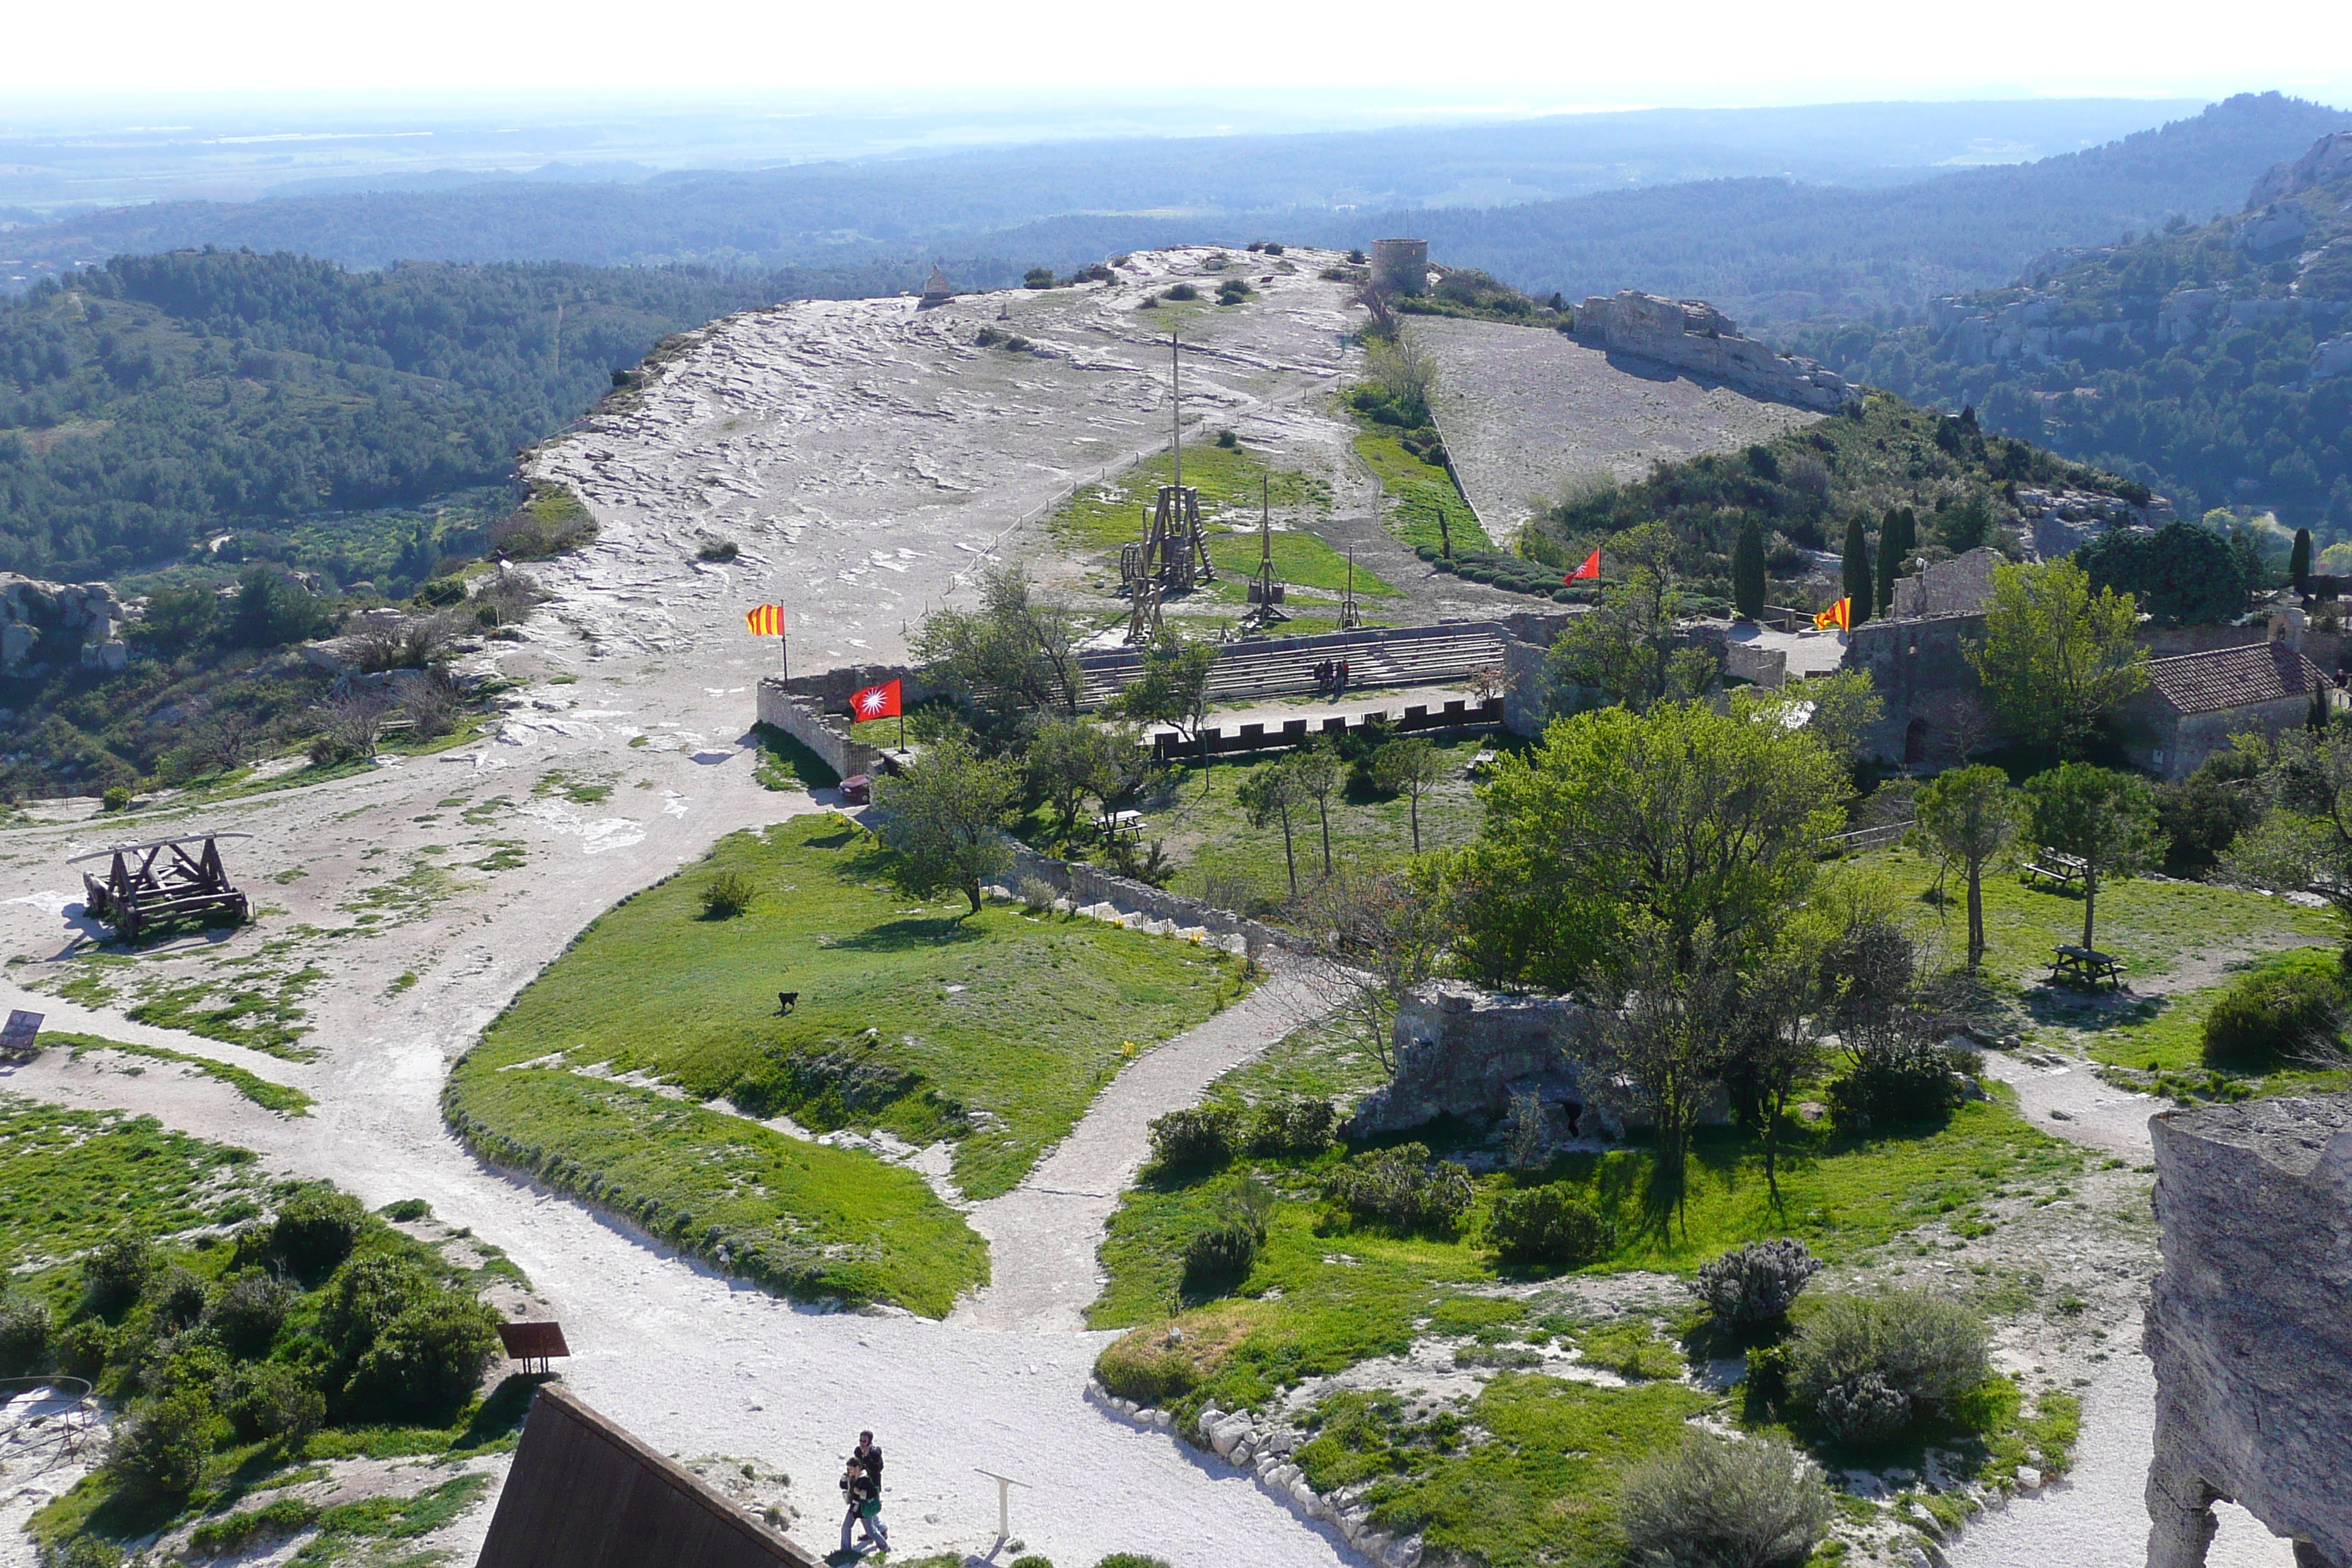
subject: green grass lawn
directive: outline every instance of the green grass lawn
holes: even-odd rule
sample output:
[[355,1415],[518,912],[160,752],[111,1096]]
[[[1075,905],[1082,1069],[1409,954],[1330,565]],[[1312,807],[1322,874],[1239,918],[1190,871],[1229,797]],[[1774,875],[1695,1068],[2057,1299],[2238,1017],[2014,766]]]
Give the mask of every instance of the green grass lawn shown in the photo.
[[[1276,753],[1260,759],[1215,762],[1204,780],[1197,762],[1177,766],[1164,789],[1139,804],[1147,817],[1146,838],[1162,840],[1177,868],[1168,885],[1172,890],[1226,908],[1264,910],[1286,900],[1289,890],[1281,829],[1252,827],[1237,794],[1253,773],[1277,761]],[[1408,800],[1346,790],[1344,785],[1330,798],[1329,817],[1333,866],[1360,875],[1403,863],[1412,852]],[[1467,736],[1433,742],[1455,766],[1454,775],[1424,794],[1420,807],[1423,849],[1429,851],[1458,846],[1474,837],[1482,813],[1472,782],[1462,774],[1489,739]],[[1294,849],[1302,889],[1320,879],[1323,866],[1321,832],[1311,804],[1295,821]],[[1047,847],[1052,825],[1041,810],[1020,828],[1023,837]]]
[[[2096,946],[2124,961],[2127,980],[2162,975],[2185,959],[2222,952],[2253,952],[2338,941],[2340,926],[2332,914],[2250,891],[2200,883],[2137,879],[2104,883],[2097,905]],[[2045,975],[2054,945],[2080,942],[2083,902],[2079,893],[2028,889],[2014,873],[1987,877],[1983,884],[1989,973],[2003,981],[2029,984]],[[1898,848],[1856,857],[1854,868],[1882,874],[1916,910],[1915,933],[1938,942],[1950,963],[1963,956],[1966,938],[1965,888],[1955,877],[1945,881],[1947,903],[1930,905],[1923,897],[1936,881],[1936,864],[1913,851]]]
[[1449,531],[1454,552],[1498,552],[1499,546],[1486,534],[1444,468],[1427,464],[1404,447],[1391,430],[1360,421],[1353,443],[1354,451],[1380,479],[1383,490],[1382,521],[1389,531],[1409,545],[1440,548]]
[[[727,838],[702,863],[609,910],[520,997],[454,1072],[446,1102],[453,1122],[501,1163],[522,1164],[731,1268],[795,1294],[887,1299],[937,1316],[986,1275],[985,1247],[912,1173],[865,1154],[818,1146],[699,1102],[718,1098],[815,1130],[881,1129],[915,1142],[953,1139],[957,1184],[976,1199],[1009,1191],[1045,1146],[1062,1138],[1129,1055],[1202,1022],[1247,988],[1237,960],[1213,948],[1144,936],[1082,919],[1034,918],[998,905],[960,921],[961,903],[915,905],[887,887],[880,850],[844,818],[824,816]],[[746,875],[760,891],[750,911],[730,920],[705,916],[700,895],[714,874]],[[778,991],[799,991],[796,1011],[779,1016]]]

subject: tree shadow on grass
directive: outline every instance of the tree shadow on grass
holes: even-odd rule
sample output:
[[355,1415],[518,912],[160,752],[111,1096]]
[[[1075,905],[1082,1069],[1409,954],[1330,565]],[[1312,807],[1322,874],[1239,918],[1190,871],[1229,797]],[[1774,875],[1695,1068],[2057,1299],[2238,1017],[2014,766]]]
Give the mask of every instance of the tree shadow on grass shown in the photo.
[[890,952],[912,951],[984,940],[986,933],[967,924],[966,917],[961,914],[950,917],[908,918],[887,921],[838,940],[835,945],[840,950],[870,952]]
[[2062,986],[2043,984],[2026,988],[2021,999],[2027,1015],[2039,1026],[2096,1031],[2141,1025],[2153,1021],[2171,1005],[2168,996],[2145,996],[2115,990],[2087,993]]

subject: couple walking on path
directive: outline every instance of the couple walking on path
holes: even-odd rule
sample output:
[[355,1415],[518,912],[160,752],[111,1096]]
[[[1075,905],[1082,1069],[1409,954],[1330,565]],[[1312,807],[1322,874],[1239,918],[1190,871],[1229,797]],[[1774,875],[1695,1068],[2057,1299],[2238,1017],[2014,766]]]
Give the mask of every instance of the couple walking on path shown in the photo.
[[840,1483],[845,1504],[840,1549],[843,1553],[852,1552],[852,1526],[863,1522],[863,1538],[856,1550],[876,1549],[888,1551],[887,1532],[879,1517],[884,1460],[882,1451],[870,1430],[860,1433],[858,1444],[848,1458]]

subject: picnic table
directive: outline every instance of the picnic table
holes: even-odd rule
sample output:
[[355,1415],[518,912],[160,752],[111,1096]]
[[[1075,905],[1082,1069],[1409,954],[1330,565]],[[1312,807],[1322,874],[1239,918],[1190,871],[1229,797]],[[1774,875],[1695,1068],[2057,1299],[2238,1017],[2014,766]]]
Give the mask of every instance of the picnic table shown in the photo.
[[1122,810],[1105,814],[1097,819],[1097,826],[1107,839],[1130,838],[1139,841],[1145,830],[1146,819],[1143,814],[1135,810]]
[[2021,867],[2030,885],[2036,879],[2045,879],[2056,886],[2070,886],[2083,879],[2088,869],[2086,861],[2044,846],[2034,859]]
[[2078,989],[2094,990],[2104,981],[2120,989],[2122,964],[2112,956],[2096,951],[2069,944],[2061,944],[2054,949],[2054,955],[2048,979],[2051,984],[2069,985]]

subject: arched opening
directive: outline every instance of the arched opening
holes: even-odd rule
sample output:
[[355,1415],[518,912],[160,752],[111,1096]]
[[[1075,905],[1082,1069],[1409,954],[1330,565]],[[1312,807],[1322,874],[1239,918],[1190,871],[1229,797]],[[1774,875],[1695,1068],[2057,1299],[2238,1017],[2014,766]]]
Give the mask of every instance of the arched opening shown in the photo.
[[1917,765],[1926,760],[1927,750],[1927,722],[1924,718],[1915,718],[1909,722],[1905,732],[1903,760],[1905,765]]

